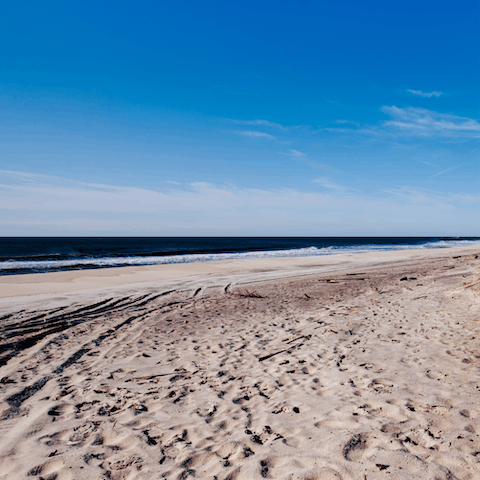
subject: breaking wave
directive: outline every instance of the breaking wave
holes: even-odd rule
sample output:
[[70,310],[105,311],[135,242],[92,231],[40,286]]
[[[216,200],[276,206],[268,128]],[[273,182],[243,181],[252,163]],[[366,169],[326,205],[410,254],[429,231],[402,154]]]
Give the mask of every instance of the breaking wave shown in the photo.
[[176,255],[156,255],[110,256],[83,258],[53,258],[38,260],[32,258],[5,260],[0,261],[0,275],[27,273],[39,273],[56,271],[131,266],[173,264],[243,259],[251,259],[293,257],[314,257],[339,254],[348,254],[380,251],[425,249],[458,247],[474,245],[480,245],[480,239],[465,240],[461,239],[436,240],[432,239],[431,241],[395,244],[362,243],[334,245],[319,248],[315,246],[301,248],[235,252],[182,254]]

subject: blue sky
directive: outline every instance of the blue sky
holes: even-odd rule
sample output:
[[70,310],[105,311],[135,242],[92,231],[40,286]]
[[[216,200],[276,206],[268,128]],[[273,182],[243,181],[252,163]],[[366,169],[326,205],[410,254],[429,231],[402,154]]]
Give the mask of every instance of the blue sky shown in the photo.
[[480,125],[480,5],[477,1],[448,2],[442,1],[244,2],[53,2],[5,2],[0,17],[0,236],[13,235],[426,235],[480,235],[479,153]]

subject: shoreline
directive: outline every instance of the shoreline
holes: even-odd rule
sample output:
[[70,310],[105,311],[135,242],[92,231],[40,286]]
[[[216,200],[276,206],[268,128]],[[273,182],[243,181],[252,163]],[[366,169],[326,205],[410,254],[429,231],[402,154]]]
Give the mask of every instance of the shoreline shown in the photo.
[[98,291],[106,289],[119,289],[150,284],[162,284],[170,282],[179,282],[191,280],[195,277],[222,277],[226,279],[240,277],[245,281],[245,276],[252,275],[260,281],[267,281],[275,279],[276,275],[280,278],[317,274],[329,271],[338,271],[348,268],[370,268],[391,263],[395,264],[417,260],[441,258],[480,252],[480,246],[476,246],[429,249],[387,251],[329,255],[318,257],[289,257],[261,259],[242,259],[176,264],[119,267],[79,270],[64,272],[55,272],[0,276],[0,300],[10,298],[92,291]]

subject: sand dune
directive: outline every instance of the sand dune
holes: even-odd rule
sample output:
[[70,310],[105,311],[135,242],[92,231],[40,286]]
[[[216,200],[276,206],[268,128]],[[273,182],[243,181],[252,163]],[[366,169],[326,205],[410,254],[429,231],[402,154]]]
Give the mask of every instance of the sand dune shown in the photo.
[[[87,479],[173,478],[246,479],[264,478],[316,480],[435,479],[480,479],[479,341],[480,313],[478,294],[480,267],[479,251],[471,248],[421,252],[394,252],[323,260],[287,259],[283,262],[207,266],[163,278],[159,273],[132,273],[139,282],[107,283],[108,288],[82,291],[37,289],[42,295],[7,297],[0,301],[1,336],[0,341],[0,478]],[[1,285],[17,285],[12,294],[33,293],[41,275],[2,280]],[[81,289],[86,273],[69,274]],[[106,279],[125,274],[112,271],[102,273]]]

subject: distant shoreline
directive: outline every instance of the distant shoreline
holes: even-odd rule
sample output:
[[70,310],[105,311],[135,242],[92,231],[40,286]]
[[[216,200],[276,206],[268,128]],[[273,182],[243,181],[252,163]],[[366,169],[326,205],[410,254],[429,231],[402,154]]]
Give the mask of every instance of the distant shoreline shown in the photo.
[[392,250],[377,252],[346,254],[341,253],[323,256],[246,259],[203,262],[105,268],[86,270],[73,270],[65,272],[55,272],[0,276],[0,298],[72,293],[93,290],[100,291],[106,289],[141,288],[136,284],[167,285],[173,281],[177,283],[188,280],[190,277],[215,276],[233,280],[239,275],[244,282],[267,281],[277,278],[283,278],[322,273],[328,271],[339,271],[347,269],[370,268],[379,265],[396,264],[404,262],[418,261],[431,258],[440,258],[471,254],[480,252],[480,245],[473,246],[431,249],[407,250]]
[[248,259],[319,257],[341,254],[350,254],[386,251],[449,248],[480,245],[480,238],[476,237],[280,237],[249,237],[135,238],[111,238],[80,237],[76,238],[0,238],[0,276],[56,272],[69,272],[75,270],[87,270],[154,265],[194,263]]

